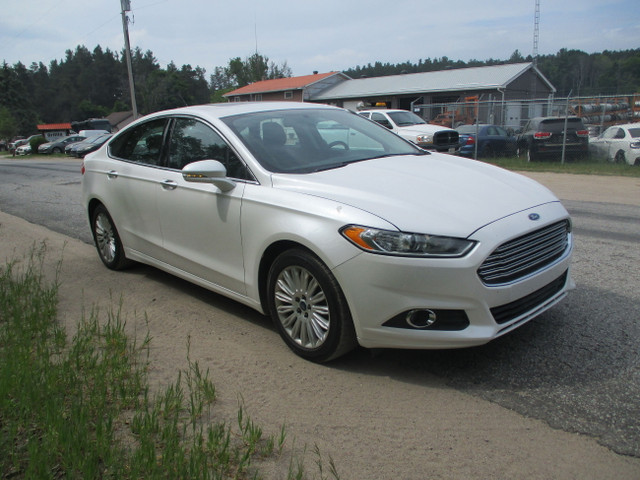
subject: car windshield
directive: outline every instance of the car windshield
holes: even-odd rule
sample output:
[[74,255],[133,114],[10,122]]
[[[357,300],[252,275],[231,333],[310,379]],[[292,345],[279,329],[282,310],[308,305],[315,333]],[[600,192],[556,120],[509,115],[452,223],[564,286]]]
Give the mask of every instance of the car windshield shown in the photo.
[[388,156],[426,154],[426,152],[402,139],[385,128],[358,115],[343,110],[331,109],[290,109],[244,114],[227,117],[222,119],[242,141],[261,165],[266,169],[275,173],[308,173],[342,167],[350,163]]
[[459,133],[466,134],[475,134],[476,132],[481,130],[482,126],[472,125],[462,125],[456,128],[456,129]]
[[420,124],[426,124],[426,121],[417,115],[411,112],[407,111],[401,111],[397,112],[389,112],[388,114],[392,119],[398,126],[408,126]]
[[632,138],[636,138],[640,137],[640,128],[629,128],[628,130],[630,135]]

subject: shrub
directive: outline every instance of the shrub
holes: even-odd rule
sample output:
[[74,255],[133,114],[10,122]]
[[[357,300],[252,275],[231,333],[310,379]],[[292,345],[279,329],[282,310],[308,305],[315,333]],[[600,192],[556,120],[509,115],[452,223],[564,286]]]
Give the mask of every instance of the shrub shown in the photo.
[[38,147],[43,144],[48,142],[47,141],[42,135],[38,135],[40,136],[35,137],[30,140],[30,144],[32,153],[37,153],[38,151]]

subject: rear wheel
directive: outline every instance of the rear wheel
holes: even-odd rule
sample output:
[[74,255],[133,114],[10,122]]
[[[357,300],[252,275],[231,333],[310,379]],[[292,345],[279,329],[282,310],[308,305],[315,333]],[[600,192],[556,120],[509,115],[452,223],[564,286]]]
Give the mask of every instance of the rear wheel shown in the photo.
[[496,154],[493,148],[490,144],[487,144],[482,151],[481,156],[484,157],[488,158],[492,158],[496,157]]
[[530,150],[532,149],[527,148],[526,153],[526,157],[528,162],[532,162],[537,160],[539,158]]
[[113,270],[120,270],[129,266],[132,262],[126,258],[121,240],[114,223],[106,208],[102,205],[98,205],[93,213],[91,220],[91,228],[95,244],[100,258],[106,267]]
[[267,282],[269,311],[283,340],[297,355],[315,362],[325,362],[338,357],[355,348],[357,342],[350,313],[346,301],[337,281],[330,271],[317,257],[302,249],[296,249],[283,252],[277,257],[270,269]]

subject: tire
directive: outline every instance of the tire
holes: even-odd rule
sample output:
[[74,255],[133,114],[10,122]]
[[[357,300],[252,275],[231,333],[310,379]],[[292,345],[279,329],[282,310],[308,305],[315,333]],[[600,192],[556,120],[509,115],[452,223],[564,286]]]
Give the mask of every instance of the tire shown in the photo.
[[62,149],[56,147],[52,149],[52,153],[54,154],[58,153],[58,154],[62,153]]
[[527,154],[528,150],[526,144],[518,144],[516,150],[516,156],[519,158],[527,158]]
[[482,151],[480,156],[486,158],[494,158],[497,156],[496,155],[492,146],[488,144],[487,144]]
[[527,149],[526,152],[526,156],[527,162],[532,162],[537,160],[537,156],[536,155],[532,153],[531,149]]
[[622,164],[627,164],[626,159],[625,153],[621,150],[617,152],[614,158],[615,163]]
[[277,257],[271,266],[267,280],[267,291],[269,312],[281,336],[290,349],[301,357],[314,362],[323,363],[345,354],[356,347],[357,343],[354,327],[346,301],[337,281],[330,271],[317,257],[302,249],[292,249],[284,252]]
[[121,270],[129,266],[133,263],[126,258],[123,246],[117,230],[113,221],[106,208],[102,205],[98,205],[93,212],[91,219],[91,229],[95,245],[97,249],[99,257],[106,267],[113,270]]

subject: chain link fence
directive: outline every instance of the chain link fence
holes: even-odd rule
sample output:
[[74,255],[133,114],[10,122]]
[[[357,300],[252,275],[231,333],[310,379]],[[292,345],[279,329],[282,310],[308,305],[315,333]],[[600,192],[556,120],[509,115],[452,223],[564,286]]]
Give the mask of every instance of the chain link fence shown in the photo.
[[429,122],[453,128],[466,124],[478,123],[498,125],[516,133],[531,118],[543,116],[578,116],[589,129],[591,135],[597,135],[608,126],[623,123],[640,122],[640,93],[625,95],[589,97],[551,97],[545,100],[506,99],[496,98],[491,94],[490,98],[474,97],[466,97],[465,101],[450,103],[412,104],[413,111]]

